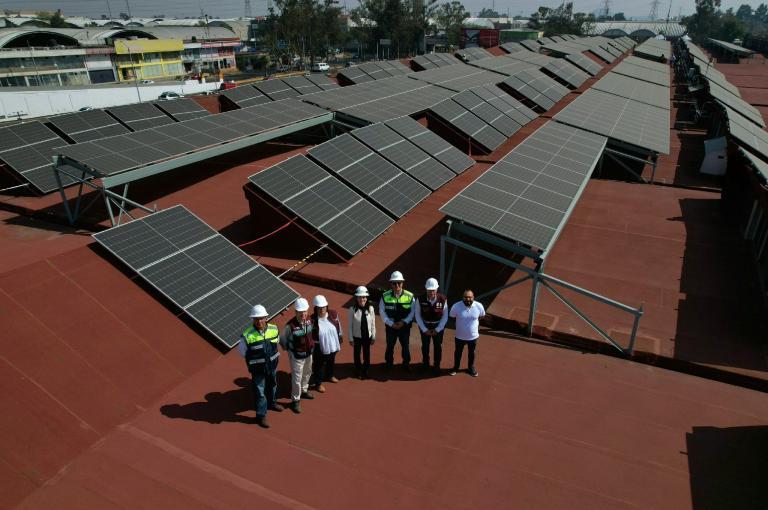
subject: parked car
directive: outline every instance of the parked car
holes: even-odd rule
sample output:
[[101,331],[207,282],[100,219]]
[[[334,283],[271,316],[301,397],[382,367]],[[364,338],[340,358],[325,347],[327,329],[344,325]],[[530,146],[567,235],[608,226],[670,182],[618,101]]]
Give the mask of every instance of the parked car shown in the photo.
[[140,81],[141,84],[154,84],[154,81],[152,80],[145,79]]
[[160,94],[158,98],[160,100],[173,100],[178,99],[184,97],[183,95],[172,91],[165,91]]
[[314,62],[312,66],[312,72],[325,72],[329,70],[330,66],[325,62]]
[[88,106],[85,106],[78,109],[79,112],[83,112],[92,110],[92,107]]

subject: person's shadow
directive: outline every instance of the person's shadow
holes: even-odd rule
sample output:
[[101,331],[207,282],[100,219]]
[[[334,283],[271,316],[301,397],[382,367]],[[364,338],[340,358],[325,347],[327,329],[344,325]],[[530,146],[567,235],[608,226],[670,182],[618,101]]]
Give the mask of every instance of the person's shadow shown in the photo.
[[[255,417],[241,414],[245,412],[254,413],[254,399],[251,387],[251,379],[242,376],[233,381],[237,388],[226,392],[212,392],[205,395],[203,401],[184,404],[169,404],[161,406],[160,410],[162,414],[169,418],[202,421],[214,424],[225,422],[255,423]],[[277,399],[284,398],[290,395],[290,375],[283,372],[277,372]]]

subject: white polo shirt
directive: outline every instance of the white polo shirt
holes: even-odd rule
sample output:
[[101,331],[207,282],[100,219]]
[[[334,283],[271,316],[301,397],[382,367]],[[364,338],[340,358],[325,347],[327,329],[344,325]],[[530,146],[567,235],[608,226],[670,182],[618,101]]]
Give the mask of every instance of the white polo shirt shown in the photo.
[[481,303],[474,301],[469,308],[462,301],[453,304],[448,315],[456,320],[455,338],[458,340],[471,341],[479,338],[479,319],[485,315],[485,309]]

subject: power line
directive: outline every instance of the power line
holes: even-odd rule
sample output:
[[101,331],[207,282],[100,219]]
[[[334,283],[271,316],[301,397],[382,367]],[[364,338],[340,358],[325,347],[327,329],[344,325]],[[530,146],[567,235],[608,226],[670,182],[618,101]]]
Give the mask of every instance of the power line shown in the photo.
[[651,7],[649,17],[651,21],[656,20],[658,17],[658,9],[660,2],[659,0],[653,0],[651,3]]

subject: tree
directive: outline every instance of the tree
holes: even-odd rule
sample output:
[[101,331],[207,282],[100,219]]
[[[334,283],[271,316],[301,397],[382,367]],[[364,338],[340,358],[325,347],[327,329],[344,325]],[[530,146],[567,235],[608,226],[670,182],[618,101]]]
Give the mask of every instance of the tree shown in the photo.
[[268,29],[272,34],[265,34],[266,38],[272,42],[273,48],[277,54],[278,41],[284,41],[291,55],[298,54],[304,55],[308,53],[312,63],[316,54],[325,56],[330,48],[340,42],[341,34],[339,19],[341,12],[337,2],[333,0],[277,0],[275,4],[280,14],[271,13],[267,21]]
[[754,11],[754,16],[756,20],[762,23],[768,23],[768,5],[761,3]]
[[743,22],[736,16],[732,14],[724,14],[720,20],[720,25],[716,34],[716,38],[730,42],[737,38],[741,38],[745,32],[745,27]]
[[595,20],[594,15],[582,13],[573,13],[573,2],[565,2],[558,7],[553,9],[544,6],[540,6],[537,11],[531,15],[531,21],[529,24],[532,28],[543,29],[545,36],[561,34],[569,34],[580,35],[589,31]]
[[703,40],[716,34],[719,25],[718,9],[721,4],[721,0],[695,0],[696,12],[687,19],[687,26],[689,34],[697,41]]
[[454,46],[458,45],[460,39],[462,24],[463,20],[470,16],[461,2],[454,0],[452,2],[442,4],[436,9],[435,13],[439,26],[445,31],[449,44]]
[[619,12],[614,14],[613,19],[615,21],[627,21],[623,12]]
[[500,14],[496,11],[491,9],[485,8],[483,8],[479,13],[477,17],[480,18],[501,18]]
[[752,18],[753,14],[752,7],[747,4],[742,4],[737,10],[735,16],[742,20],[748,20]]

